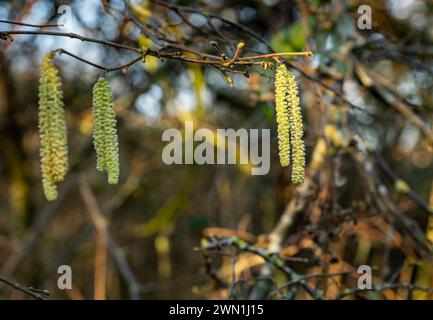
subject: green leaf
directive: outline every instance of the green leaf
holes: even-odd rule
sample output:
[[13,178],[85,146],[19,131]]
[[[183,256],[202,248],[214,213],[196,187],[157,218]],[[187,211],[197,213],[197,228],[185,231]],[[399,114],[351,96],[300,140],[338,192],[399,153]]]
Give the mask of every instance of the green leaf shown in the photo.
[[301,23],[297,23],[293,24],[275,35],[271,41],[272,45],[276,51],[281,52],[302,51],[305,46],[305,41],[304,34]]

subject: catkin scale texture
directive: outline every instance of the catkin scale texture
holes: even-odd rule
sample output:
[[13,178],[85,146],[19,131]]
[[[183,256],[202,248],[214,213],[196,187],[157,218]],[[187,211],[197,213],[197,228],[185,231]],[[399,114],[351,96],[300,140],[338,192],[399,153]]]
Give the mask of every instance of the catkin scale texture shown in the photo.
[[282,167],[289,166],[290,162],[290,129],[288,113],[287,86],[287,70],[285,64],[280,64],[276,70],[275,81],[275,90],[276,116],[278,136],[278,142],[279,156],[280,162]]
[[97,155],[97,163],[96,168],[100,171],[106,171],[108,175],[108,184],[117,184],[119,176],[119,159],[118,142],[116,116],[113,107],[113,97],[111,89],[108,83],[104,78],[100,78],[94,86],[93,91],[93,139],[94,145]]
[[67,136],[64,111],[62,86],[61,81],[53,61],[53,54],[49,53],[44,56],[40,70],[39,99],[39,123],[40,153],[41,163],[42,181],[45,197],[50,201],[57,199],[57,183],[64,180],[68,169],[68,159]]
[[303,138],[303,123],[297,84],[296,79],[293,73],[288,72],[287,77],[287,98],[289,114],[290,131],[290,135],[292,150],[292,183],[299,184],[304,181],[305,169],[305,148]]

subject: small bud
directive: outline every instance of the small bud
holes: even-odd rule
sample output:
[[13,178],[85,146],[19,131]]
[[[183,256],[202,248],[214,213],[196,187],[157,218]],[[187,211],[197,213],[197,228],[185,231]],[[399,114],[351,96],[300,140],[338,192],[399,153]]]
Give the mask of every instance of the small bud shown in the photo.
[[410,188],[408,184],[403,180],[401,179],[397,179],[395,182],[395,189],[399,192],[404,193],[408,193],[410,192]]
[[233,86],[233,79],[229,76],[225,76],[225,80],[229,86]]

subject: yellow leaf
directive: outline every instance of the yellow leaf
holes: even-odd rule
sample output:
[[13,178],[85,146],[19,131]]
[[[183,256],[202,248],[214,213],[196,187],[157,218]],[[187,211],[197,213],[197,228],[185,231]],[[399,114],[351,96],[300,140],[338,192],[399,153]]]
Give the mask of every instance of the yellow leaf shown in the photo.
[[146,22],[151,15],[151,11],[148,9],[144,7],[139,6],[135,4],[131,4],[131,9],[138,17],[142,22]]
[[404,181],[400,179],[399,179],[395,181],[395,187],[398,192],[404,193],[408,193],[410,190],[410,188],[408,184]]

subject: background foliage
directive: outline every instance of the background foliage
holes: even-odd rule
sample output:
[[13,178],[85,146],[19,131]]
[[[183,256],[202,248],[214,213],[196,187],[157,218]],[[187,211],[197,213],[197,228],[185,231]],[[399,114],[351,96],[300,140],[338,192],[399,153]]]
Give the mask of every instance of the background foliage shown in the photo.
[[[53,298],[91,299],[170,298],[313,298],[432,299],[433,277],[431,246],[433,239],[432,204],[433,151],[432,116],[433,5],[429,0],[349,1],[230,1],[179,1],[180,9],[163,7],[156,1],[132,1],[129,17],[121,0],[61,1],[0,1],[0,19],[37,23],[56,23],[58,5],[71,5],[74,25],[68,32],[156,50],[170,36],[189,48],[219,55],[209,41],[213,39],[230,58],[240,40],[246,43],[244,54],[290,51],[313,50],[314,57],[287,60],[299,80],[307,153],[307,178],[301,187],[290,184],[290,171],[279,166],[274,115],[273,71],[248,67],[249,78],[235,73],[230,87],[221,71],[209,66],[151,57],[124,70],[106,74],[114,92],[119,131],[121,173],[119,186],[106,185],[104,176],[95,170],[95,155],[91,141],[91,89],[102,71],[64,55],[55,58],[63,81],[69,140],[70,172],[66,182],[61,185],[59,200],[50,204],[44,199],[40,179],[37,126],[38,68],[44,53],[61,47],[102,66],[117,66],[134,58],[131,52],[67,38],[18,34],[0,44],[0,276],[26,285],[50,290]],[[163,130],[172,127],[182,129],[184,119],[194,120],[195,128],[272,128],[272,161],[269,175],[253,177],[245,166],[166,166],[161,160]],[[374,266],[374,291],[366,293],[356,292],[357,266],[364,264]],[[73,269],[73,291],[57,290],[57,268],[64,263]],[[357,29],[357,7],[363,3],[372,6],[374,27],[370,30]],[[21,292],[0,286],[1,298],[26,298]],[[235,22],[231,25],[217,18],[210,20],[198,13],[205,11]],[[20,30],[26,27],[2,24],[0,30]],[[184,5],[198,12],[183,11]],[[242,26],[259,36],[253,37]],[[299,275],[305,282],[295,281]]]

